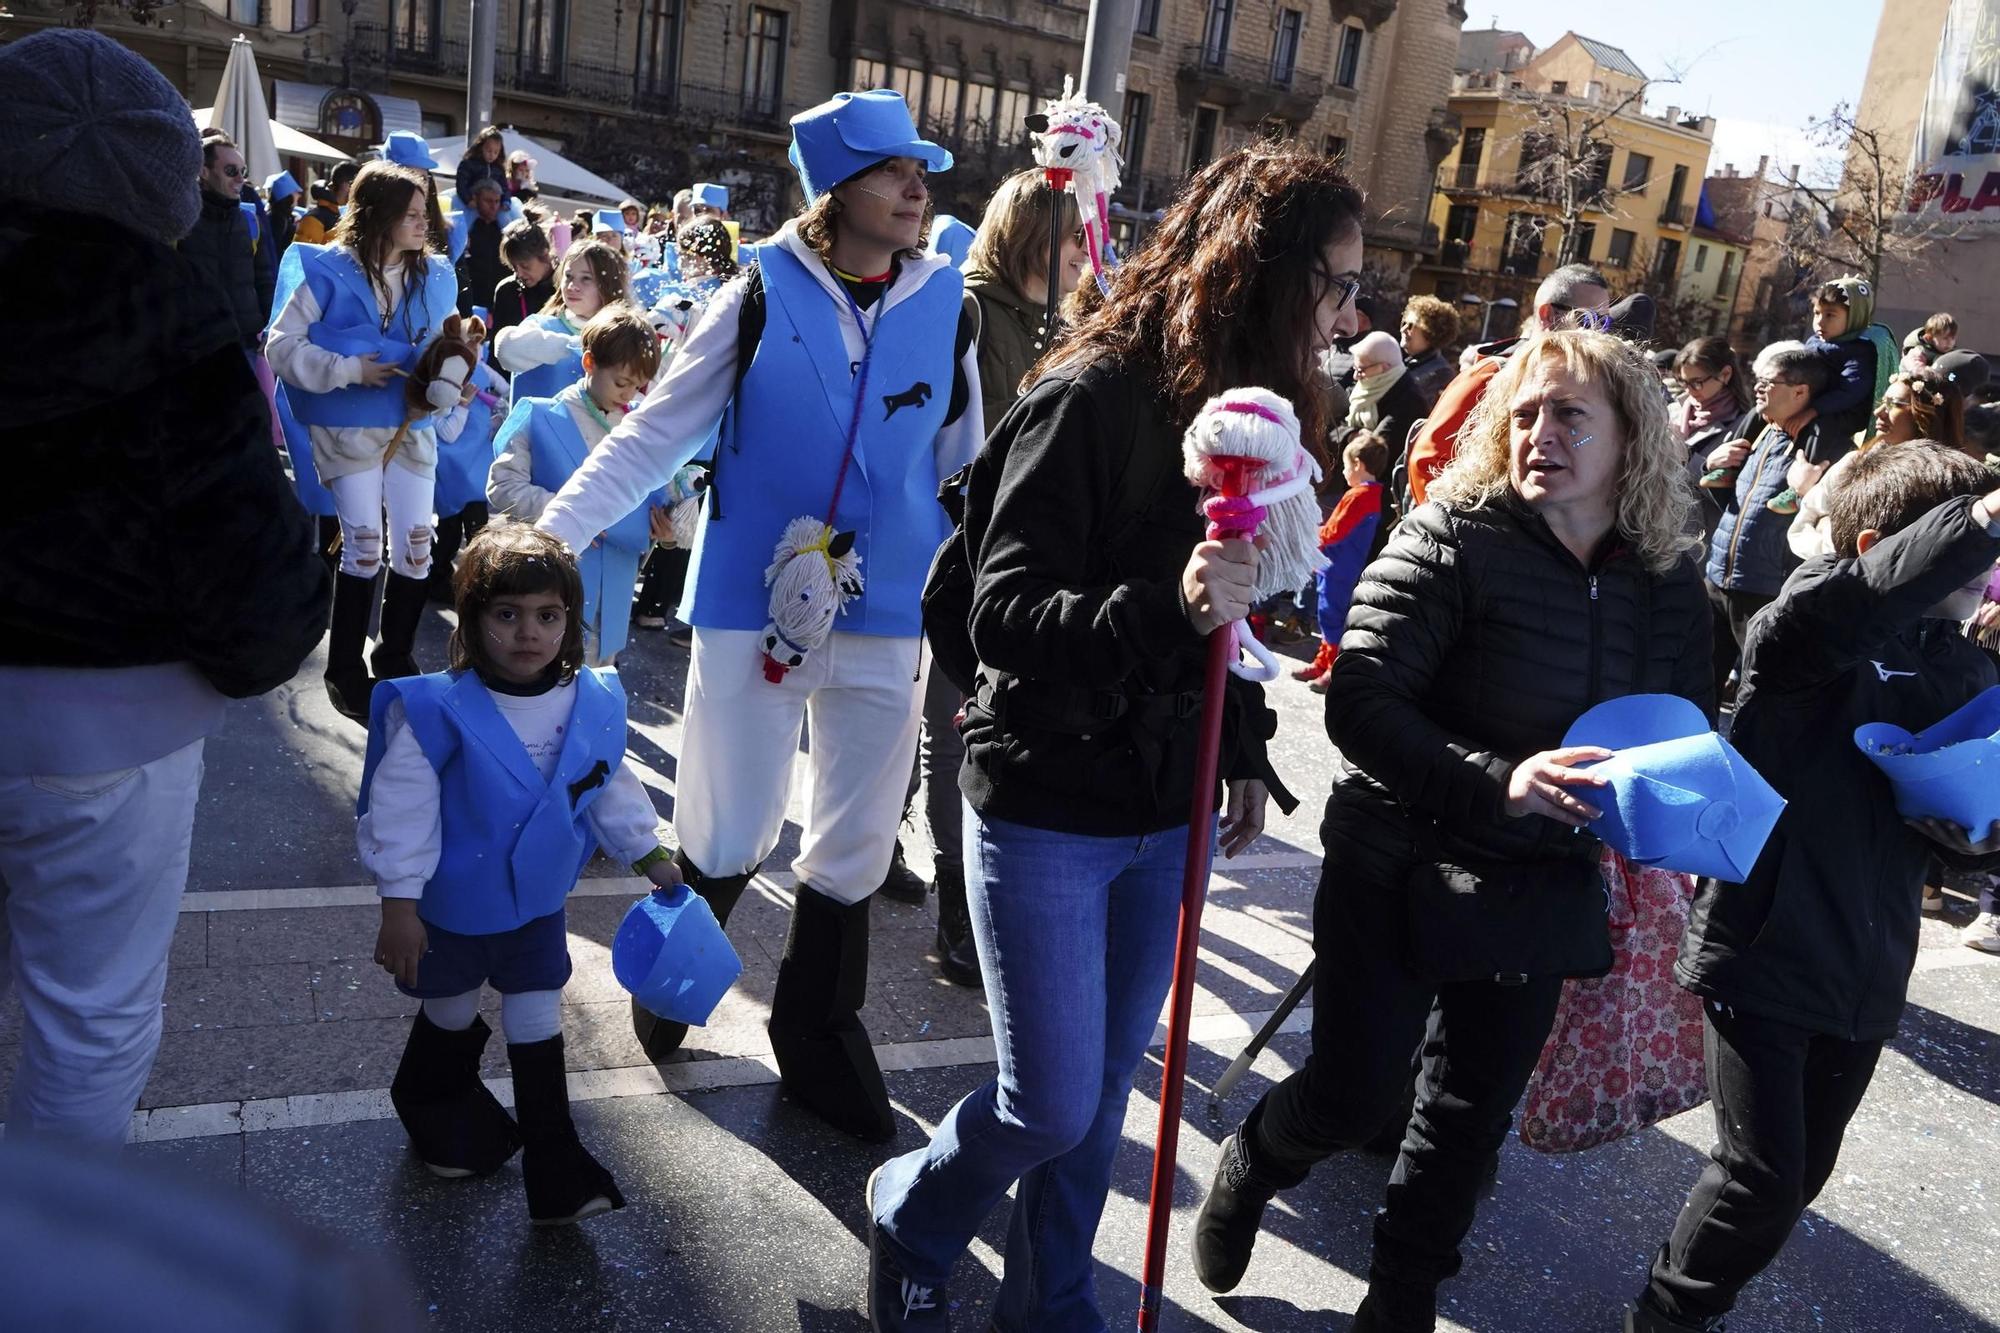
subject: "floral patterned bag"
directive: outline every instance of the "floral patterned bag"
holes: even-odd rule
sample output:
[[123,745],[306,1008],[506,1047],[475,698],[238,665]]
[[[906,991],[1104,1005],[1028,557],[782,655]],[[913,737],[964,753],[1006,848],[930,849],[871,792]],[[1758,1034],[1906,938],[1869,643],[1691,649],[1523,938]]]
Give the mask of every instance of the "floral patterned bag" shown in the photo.
[[1616,961],[1608,975],[1566,981],[1552,1032],[1528,1086],[1520,1123],[1521,1140],[1530,1147],[1547,1154],[1581,1151],[1610,1142],[1703,1103],[1708,1098],[1703,1051],[1703,1023],[1700,999],[1676,984],[1672,969],[1690,914],[1694,881],[1687,875],[1633,864],[1606,847],[1599,862],[1609,904],[1609,928]]

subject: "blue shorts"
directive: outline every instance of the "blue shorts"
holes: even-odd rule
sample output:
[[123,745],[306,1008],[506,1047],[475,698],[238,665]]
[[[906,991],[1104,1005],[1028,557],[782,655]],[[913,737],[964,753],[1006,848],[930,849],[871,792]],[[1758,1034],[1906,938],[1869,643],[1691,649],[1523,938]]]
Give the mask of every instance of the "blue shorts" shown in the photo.
[[397,985],[404,994],[418,998],[447,998],[488,985],[502,995],[561,989],[573,970],[566,940],[566,913],[561,909],[511,930],[490,934],[471,935],[456,933],[426,922],[428,949],[420,962],[416,986]]

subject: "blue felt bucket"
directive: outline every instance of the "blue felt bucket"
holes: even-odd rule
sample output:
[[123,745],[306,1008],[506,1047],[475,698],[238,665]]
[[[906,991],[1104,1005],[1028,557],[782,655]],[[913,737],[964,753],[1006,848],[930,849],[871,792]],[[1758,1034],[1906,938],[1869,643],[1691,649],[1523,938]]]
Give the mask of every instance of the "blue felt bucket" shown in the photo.
[[658,889],[632,904],[610,946],[615,977],[645,1009],[659,1017],[696,1026],[703,1025],[740,974],[743,966],[706,901],[684,885],[671,889]]

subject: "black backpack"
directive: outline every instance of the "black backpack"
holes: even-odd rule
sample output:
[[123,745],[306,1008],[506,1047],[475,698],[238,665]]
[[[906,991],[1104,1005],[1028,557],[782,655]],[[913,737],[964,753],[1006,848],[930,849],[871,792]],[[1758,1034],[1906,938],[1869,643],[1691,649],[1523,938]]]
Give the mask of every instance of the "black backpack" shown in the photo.
[[[1011,424],[1022,400],[994,428],[973,460],[940,483],[938,499],[954,527],[935,553],[921,593],[923,629],[936,667],[966,698],[977,694],[980,661],[969,636],[977,552],[970,551],[965,524],[969,484],[975,473],[997,472],[1004,466],[1006,445],[1015,434]],[[1111,506],[1114,517],[1107,524],[1104,548],[1113,560],[1147,513],[1156,490],[1168,476],[1177,478],[1178,451],[1137,448],[1136,437],[1128,440],[1125,465],[1114,484]]]

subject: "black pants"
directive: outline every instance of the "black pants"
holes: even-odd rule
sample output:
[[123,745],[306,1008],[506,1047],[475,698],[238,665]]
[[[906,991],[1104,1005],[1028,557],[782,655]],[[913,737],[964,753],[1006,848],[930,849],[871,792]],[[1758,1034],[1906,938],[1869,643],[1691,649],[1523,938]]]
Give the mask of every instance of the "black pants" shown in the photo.
[[1311,1053],[1304,1067],[1266,1095],[1251,1115],[1245,1146],[1256,1175],[1279,1187],[1303,1180],[1310,1167],[1333,1152],[1362,1145],[1382,1131],[1406,1092],[1413,1049],[1423,1042],[1416,1105],[1376,1223],[1371,1278],[1430,1290],[1460,1268],[1459,1245],[1470,1228],[1481,1189],[1553,1023],[1562,979],[1541,977],[1515,986],[1489,981],[1436,985],[1413,975],[1404,964],[1401,890],[1353,882],[1330,849],[1315,908],[1316,975]]
[[639,592],[634,605],[634,615],[672,618],[681,599],[689,566],[690,551],[655,547],[649,551],[645,562]]
[[924,815],[940,875],[958,879],[963,876],[963,801],[957,781],[967,750],[955,720],[965,700],[943,672],[934,665],[927,676],[920,743],[907,793],[904,813],[907,820],[921,787],[924,795]]
[[1667,1242],[1653,1262],[1645,1302],[1665,1314],[1694,1324],[1732,1309],[1744,1287],[1774,1259],[1833,1171],[1846,1127],[1868,1088],[1883,1042],[1850,1042],[1778,1021],[1737,1013],[1711,1002],[1705,1006],[1705,1060],[1716,1120],[1718,1141]]
[[1718,699],[1727,699],[1725,688],[1729,674],[1737,665],[1746,635],[1748,622],[1753,615],[1774,600],[1772,596],[1739,591],[1726,591],[1710,583],[1705,583],[1713,618],[1712,658]]
[[431,597],[449,604],[452,600],[451,587],[454,561],[462,548],[487,525],[490,510],[485,502],[476,501],[468,504],[456,514],[441,517],[437,523],[432,572],[429,579]]

